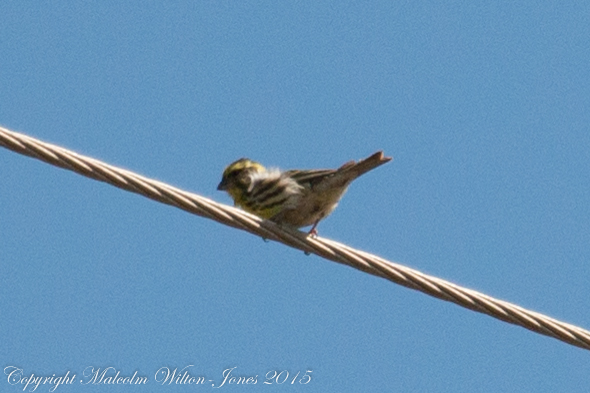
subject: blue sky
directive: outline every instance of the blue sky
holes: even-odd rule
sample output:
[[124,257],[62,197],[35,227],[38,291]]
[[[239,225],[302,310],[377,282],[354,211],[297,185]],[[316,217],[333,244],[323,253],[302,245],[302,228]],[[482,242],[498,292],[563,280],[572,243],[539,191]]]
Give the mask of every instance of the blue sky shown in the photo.
[[[590,14],[590,5],[583,2],[522,2],[513,5],[488,2],[265,2],[102,2],[64,3],[6,2],[0,17],[0,125],[225,203],[232,201],[215,189],[225,165],[242,156],[279,168],[331,168],[382,149],[395,160],[355,181],[335,212],[319,226],[320,235],[585,328],[590,328]],[[0,366],[22,368],[25,375],[82,374],[87,367],[114,368],[127,377],[136,371],[150,382],[136,391],[212,389],[192,386],[162,387],[154,379],[159,368],[190,368],[192,374],[221,382],[223,370],[234,367],[234,376],[258,376],[256,386],[224,386],[231,391],[381,391],[446,392],[469,391],[587,392],[590,388],[590,353],[351,269],[230,228],[0,148],[0,302]],[[308,385],[262,385],[267,372],[312,373]],[[130,391],[131,386],[65,386],[55,391]],[[3,375],[1,391],[22,391],[22,385],[12,387]]]

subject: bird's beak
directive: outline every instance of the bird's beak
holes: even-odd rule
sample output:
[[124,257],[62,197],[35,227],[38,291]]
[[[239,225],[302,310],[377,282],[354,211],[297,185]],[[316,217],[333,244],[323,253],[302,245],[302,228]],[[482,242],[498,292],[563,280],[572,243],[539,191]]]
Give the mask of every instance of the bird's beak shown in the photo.
[[222,191],[228,190],[227,189],[227,183],[226,185],[225,179],[221,181],[217,187],[217,190]]

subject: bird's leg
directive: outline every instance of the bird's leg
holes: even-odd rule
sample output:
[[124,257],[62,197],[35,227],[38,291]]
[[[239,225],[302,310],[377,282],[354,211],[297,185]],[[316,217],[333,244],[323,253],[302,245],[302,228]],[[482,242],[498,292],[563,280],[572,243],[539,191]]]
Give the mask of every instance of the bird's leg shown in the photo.
[[317,237],[318,236],[318,232],[316,229],[317,226],[320,220],[319,218],[318,220],[316,220],[311,229],[308,233],[308,236],[310,236],[313,238]]

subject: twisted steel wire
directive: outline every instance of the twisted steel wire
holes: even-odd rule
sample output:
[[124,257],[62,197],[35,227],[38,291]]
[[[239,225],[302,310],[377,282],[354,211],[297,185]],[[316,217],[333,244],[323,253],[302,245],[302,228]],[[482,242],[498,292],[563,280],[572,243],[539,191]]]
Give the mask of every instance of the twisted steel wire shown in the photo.
[[191,213],[243,230],[264,238],[277,241],[292,247],[357,269],[429,295],[525,328],[585,349],[590,349],[590,332],[579,327],[553,319],[544,315],[454,284],[362,251],[357,250],[334,241],[318,237],[309,237],[305,233],[275,224],[243,211],[179,189],[163,183],[73,152],[0,127],[0,145],[15,152],[35,158],[56,166],[76,172],[80,174],[179,208]]

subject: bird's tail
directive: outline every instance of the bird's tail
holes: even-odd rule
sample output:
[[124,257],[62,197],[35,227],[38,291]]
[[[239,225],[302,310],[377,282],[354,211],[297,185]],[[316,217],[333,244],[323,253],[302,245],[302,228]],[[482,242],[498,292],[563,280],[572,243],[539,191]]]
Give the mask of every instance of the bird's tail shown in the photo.
[[385,157],[382,151],[378,151],[372,155],[367,158],[361,160],[357,162],[351,161],[346,163],[338,169],[338,172],[344,172],[354,174],[353,178],[358,177],[371,170],[388,162],[392,160],[392,157]]

